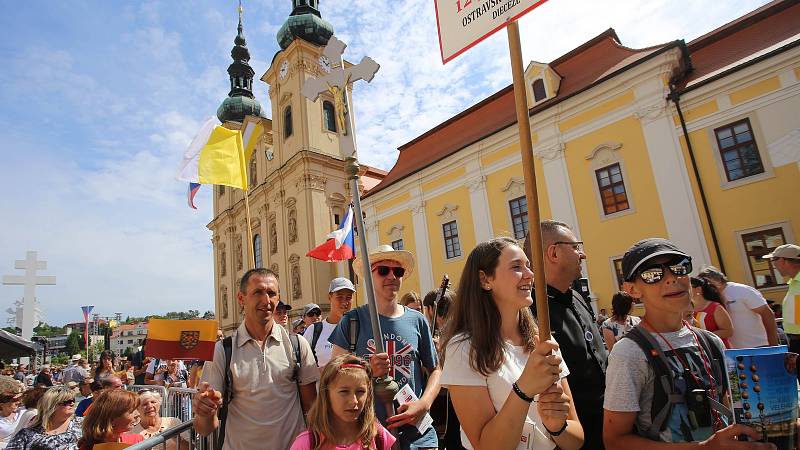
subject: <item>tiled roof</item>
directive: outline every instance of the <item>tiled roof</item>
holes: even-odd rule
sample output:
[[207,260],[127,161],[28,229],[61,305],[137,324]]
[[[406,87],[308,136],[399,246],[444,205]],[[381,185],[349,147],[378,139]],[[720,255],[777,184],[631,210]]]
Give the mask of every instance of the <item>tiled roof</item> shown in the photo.
[[692,89],[744,66],[750,61],[758,61],[754,56],[767,56],[774,51],[780,51],[788,47],[795,46],[800,42],[800,3],[796,0],[776,0],[752,12],[714,30],[688,43],[693,69],[681,87]]
[[[368,192],[367,197],[389,186],[395,182],[455,153],[469,145],[516,123],[513,86],[509,85],[496,93],[409,142],[399,147],[400,153],[397,162],[380,184]],[[531,114],[544,110],[602,81],[660,51],[671,47],[677,43],[669,43],[643,49],[632,49],[621,45],[614,29],[610,29],[548,64],[562,77],[557,95],[531,109]]]
[[[777,0],[688,43],[693,69],[678,89],[691,89],[761,57],[800,44],[800,0]],[[402,179],[455,153],[465,147],[516,123],[512,86],[507,86],[496,93],[398,148],[401,152],[395,165],[381,183],[368,192],[367,196],[374,194]],[[678,41],[642,49],[632,49],[621,45],[614,29],[610,29],[550,63],[550,67],[562,77],[559,91],[555,97],[534,107],[530,113],[542,111],[605,80],[658,53],[682,44]]]

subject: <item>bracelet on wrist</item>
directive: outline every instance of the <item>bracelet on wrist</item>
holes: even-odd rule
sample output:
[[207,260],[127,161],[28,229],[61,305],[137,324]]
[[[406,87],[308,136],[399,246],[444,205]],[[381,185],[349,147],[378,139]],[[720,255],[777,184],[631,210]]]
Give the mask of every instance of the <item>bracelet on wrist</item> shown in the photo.
[[566,420],[562,426],[559,430],[554,432],[549,430],[546,426],[542,425],[545,429],[552,437],[556,437],[560,435],[564,432],[567,427],[568,424]]
[[524,393],[519,387],[516,381],[512,384],[512,388],[514,392],[519,398],[528,403],[534,402],[534,398]]

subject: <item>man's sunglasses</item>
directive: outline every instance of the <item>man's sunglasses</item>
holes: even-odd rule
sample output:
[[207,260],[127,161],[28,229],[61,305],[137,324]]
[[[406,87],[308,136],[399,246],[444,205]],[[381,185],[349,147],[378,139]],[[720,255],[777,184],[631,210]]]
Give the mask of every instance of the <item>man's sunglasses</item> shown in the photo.
[[312,311],[307,314],[308,317],[321,316],[321,312],[316,310]]
[[688,276],[692,270],[691,258],[681,258],[683,259],[674,260],[667,263],[657,264],[652,265],[642,268],[637,272],[637,276],[646,284],[654,284],[660,282],[664,277],[665,271],[663,270],[668,269],[675,277]]
[[405,270],[403,267],[392,267],[381,265],[374,267],[373,271],[377,271],[380,276],[387,276],[391,270],[392,274],[393,273],[396,278],[400,278],[404,276]]

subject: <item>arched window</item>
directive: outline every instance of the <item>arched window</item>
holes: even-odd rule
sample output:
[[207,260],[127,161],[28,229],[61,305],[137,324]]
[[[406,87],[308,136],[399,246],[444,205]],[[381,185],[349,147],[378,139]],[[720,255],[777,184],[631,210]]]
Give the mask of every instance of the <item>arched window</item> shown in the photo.
[[334,104],[329,101],[323,101],[323,118],[325,129],[333,132],[337,132],[335,112]]
[[532,84],[532,88],[534,97],[534,101],[537,102],[542,100],[546,98],[546,92],[544,83],[542,78],[540,78],[535,80]]
[[283,117],[284,121],[284,139],[285,139],[291,136],[293,131],[292,116],[291,106],[287,106],[284,111]]
[[256,234],[253,238],[253,251],[255,262],[255,268],[259,268],[263,267],[262,250],[262,240],[260,234]]

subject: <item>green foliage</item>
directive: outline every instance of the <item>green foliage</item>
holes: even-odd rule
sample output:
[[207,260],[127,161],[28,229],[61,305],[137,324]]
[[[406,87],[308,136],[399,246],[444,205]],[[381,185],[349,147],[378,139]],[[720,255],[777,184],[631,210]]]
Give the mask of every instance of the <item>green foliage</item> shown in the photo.
[[69,355],[65,353],[60,353],[60,354],[51,358],[51,364],[64,365],[68,364],[70,360],[70,355]]
[[[126,324],[132,324],[140,322],[146,322],[152,319],[186,320],[200,318],[200,310],[187,310],[189,311],[169,312],[163,315],[158,315],[156,314],[143,317],[127,316],[124,322]],[[209,312],[213,317],[213,312],[207,311],[203,316],[204,320]]]
[[82,338],[82,334],[75,331],[73,331],[67,338],[65,345],[65,352],[69,355],[78,354],[82,348],[84,343]]
[[51,337],[65,334],[65,331],[64,327],[51,326],[43,322],[41,322],[38,326],[34,328],[34,334],[38,336]]
[[215,313],[212,311],[208,310],[203,314],[202,319],[209,320],[211,320],[215,319]]

